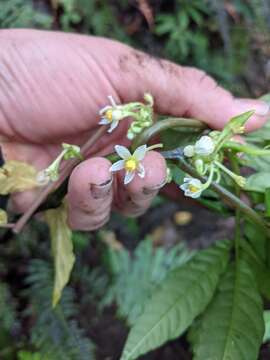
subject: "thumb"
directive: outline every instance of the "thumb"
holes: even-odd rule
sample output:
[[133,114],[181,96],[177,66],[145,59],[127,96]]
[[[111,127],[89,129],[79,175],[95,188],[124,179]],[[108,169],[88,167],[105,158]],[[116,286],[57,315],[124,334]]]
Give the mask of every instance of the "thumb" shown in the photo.
[[175,116],[182,116],[193,117],[203,121],[208,124],[211,128],[221,129],[230,118],[244,112],[251,110],[255,110],[255,114],[249,120],[246,127],[247,132],[253,130],[263,125],[266,120],[270,117],[269,106],[265,102],[258,100],[235,98],[232,94],[221,87],[209,76],[204,72],[195,68],[189,67],[182,67],[165,60],[160,60],[138,51],[123,46],[122,52],[119,56],[119,63],[122,76],[115,79],[117,83],[115,87],[119,90],[119,94],[123,102],[132,101],[142,96],[144,92],[148,91],[154,96],[156,109],[157,113]]

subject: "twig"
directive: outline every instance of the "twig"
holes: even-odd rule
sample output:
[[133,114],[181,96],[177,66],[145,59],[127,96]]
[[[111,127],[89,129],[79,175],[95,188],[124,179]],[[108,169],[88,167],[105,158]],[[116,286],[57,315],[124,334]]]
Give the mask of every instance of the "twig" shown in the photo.
[[154,123],[151,127],[147,128],[140,134],[135,138],[132,144],[132,148],[135,149],[140,145],[145,144],[154,136],[159,134],[159,133],[168,129],[179,128],[190,128],[194,132],[202,131],[207,128],[205,124],[198,120],[194,119],[185,118],[179,117],[181,118],[167,118],[158,122]]
[[13,229],[15,224],[13,223],[5,223],[7,224],[2,224],[1,223],[0,228]]
[[[25,213],[21,216],[12,229],[14,233],[18,234],[31,217],[51,192],[55,191],[65,180],[70,174],[73,169],[81,160],[76,158],[67,162],[61,171],[58,180],[54,182],[50,182],[47,186],[42,189],[40,193]],[[107,130],[107,126],[102,126],[91,136],[81,148],[81,153],[83,157],[87,154],[90,149],[96,142]]]
[[[215,192],[221,196],[221,198],[231,205],[232,208],[241,210],[241,212],[247,216],[250,220],[260,226],[261,228],[268,237],[270,236],[270,229],[267,224],[256,211],[251,208],[238,197],[220,185],[214,182],[210,186]],[[170,157],[178,160],[179,166],[185,172],[194,177],[198,178],[203,181],[205,181],[205,178],[197,173],[197,171],[189,164],[185,160],[182,156],[182,152],[180,149],[178,157],[175,150],[175,155]]]

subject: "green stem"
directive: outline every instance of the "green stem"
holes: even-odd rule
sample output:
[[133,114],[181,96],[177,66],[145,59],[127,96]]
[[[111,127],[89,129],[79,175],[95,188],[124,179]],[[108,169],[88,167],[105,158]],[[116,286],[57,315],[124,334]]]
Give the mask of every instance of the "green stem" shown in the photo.
[[270,156],[270,150],[268,149],[261,149],[251,145],[241,144],[233,141],[229,141],[221,147],[225,149],[229,149],[233,150],[237,152],[241,152],[255,156]]
[[147,144],[150,139],[154,136],[159,134],[161,132],[168,129],[179,128],[190,128],[194,130],[194,132],[199,131],[201,131],[206,128],[206,125],[200,121],[195,119],[181,118],[166,118],[166,119],[159,121],[155,123],[150,127],[146,129],[135,138],[132,144],[132,150],[136,149],[139,145]]
[[[235,213],[235,242],[234,240],[235,246],[235,254],[236,260],[238,263],[239,257],[239,252],[241,240],[241,210],[238,208],[236,208]],[[239,176],[240,176],[240,169],[236,158],[234,154],[228,152],[228,157],[232,166],[232,168],[233,172]],[[235,193],[238,198],[240,198],[241,192],[240,186],[236,183],[235,184]]]
[[[135,150],[139,145],[147,144],[148,141],[154,136],[165,130],[180,127],[190,127],[196,130],[201,130],[205,129],[205,124],[195,119],[177,118],[168,118],[158,122],[153,125],[145,130],[134,139],[132,146]],[[214,182],[210,186],[215,192],[221,196],[221,198],[231,205],[235,209],[239,209],[239,211],[243,213],[253,222],[260,226],[264,233],[270,238],[270,230],[268,226],[262,218],[251,208],[238,197],[220,185]],[[177,154],[171,158],[177,159],[179,163],[179,167],[184,171],[190,175],[203,181],[207,181],[204,177],[197,173],[197,171],[185,160],[183,156]]]
[[[232,207],[235,209],[238,209],[243,213],[253,222],[260,226],[264,233],[269,237],[270,233],[267,225],[257,212],[251,208],[238,197],[220,185],[214,182],[210,186],[211,189],[221,196],[222,199]],[[201,176],[182,156],[177,157],[180,168],[187,173],[193,177],[197,178],[205,182],[205,177]]]

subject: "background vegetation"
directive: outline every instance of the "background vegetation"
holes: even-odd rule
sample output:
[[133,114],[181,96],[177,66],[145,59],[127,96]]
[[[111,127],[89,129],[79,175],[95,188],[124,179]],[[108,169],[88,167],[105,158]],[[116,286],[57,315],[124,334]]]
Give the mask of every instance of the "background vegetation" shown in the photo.
[[[158,198],[151,211],[139,220],[124,220],[115,214],[106,229],[92,234],[73,233],[77,259],[70,286],[65,289],[61,303],[54,312],[51,308],[51,297],[53,272],[47,231],[41,223],[33,222],[21,236],[15,238],[9,233],[3,233],[0,239],[0,359],[38,360],[85,359],[118,359],[121,351],[128,327],[141,312],[144,304],[155,286],[160,283],[168,271],[188,260],[192,254],[191,248],[203,247],[215,239],[230,233],[231,225],[229,219],[219,219],[205,210],[195,209],[185,204],[181,206],[168,203]],[[228,89],[238,95],[256,97],[269,90],[270,72],[270,6],[268,0],[166,0],[115,1],[81,0],[0,0],[0,28],[25,27],[77,32],[114,38],[142,49],[156,56],[162,56],[181,64],[186,64],[199,67],[211,74]],[[147,359],[191,359],[191,355],[185,340],[178,340],[143,358]],[[261,352],[261,359],[270,358],[267,347]]]

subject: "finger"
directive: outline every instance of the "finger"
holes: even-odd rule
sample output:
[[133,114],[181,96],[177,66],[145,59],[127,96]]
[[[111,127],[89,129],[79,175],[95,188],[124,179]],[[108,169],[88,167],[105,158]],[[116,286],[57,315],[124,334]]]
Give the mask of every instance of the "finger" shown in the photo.
[[255,110],[255,114],[249,120],[246,127],[247,132],[253,130],[261,126],[270,116],[269,105],[264,102],[259,100],[233,98],[232,94],[221,87],[210,77],[200,70],[189,67],[182,67],[165,60],[153,58],[146,54],[132,49],[124,50],[119,56],[119,62],[122,73],[122,77],[115,77],[116,88],[120,89],[120,96],[124,102],[135,100],[142,96],[144,92],[148,91],[154,96],[157,112],[164,114],[175,116],[179,116],[183,115],[196,118],[205,122],[211,127],[219,129],[224,127],[225,123],[232,117],[244,112],[251,110]]
[[166,163],[164,158],[158,153],[154,151],[149,151],[142,162],[145,169],[145,177],[141,178],[136,175],[132,182],[125,186],[123,184],[124,173],[117,173],[117,184],[118,186],[115,199],[116,209],[125,215],[132,216],[138,216],[144,213],[151,204],[152,200],[157,194],[160,188],[162,188],[165,183],[166,177]]
[[68,222],[73,229],[88,230],[93,230],[98,228],[105,224],[108,221],[110,213],[112,200],[112,177],[110,171],[109,171],[111,164],[106,158],[95,157],[85,161],[78,165],[73,171],[70,177],[67,196],[69,213],[68,216]]

